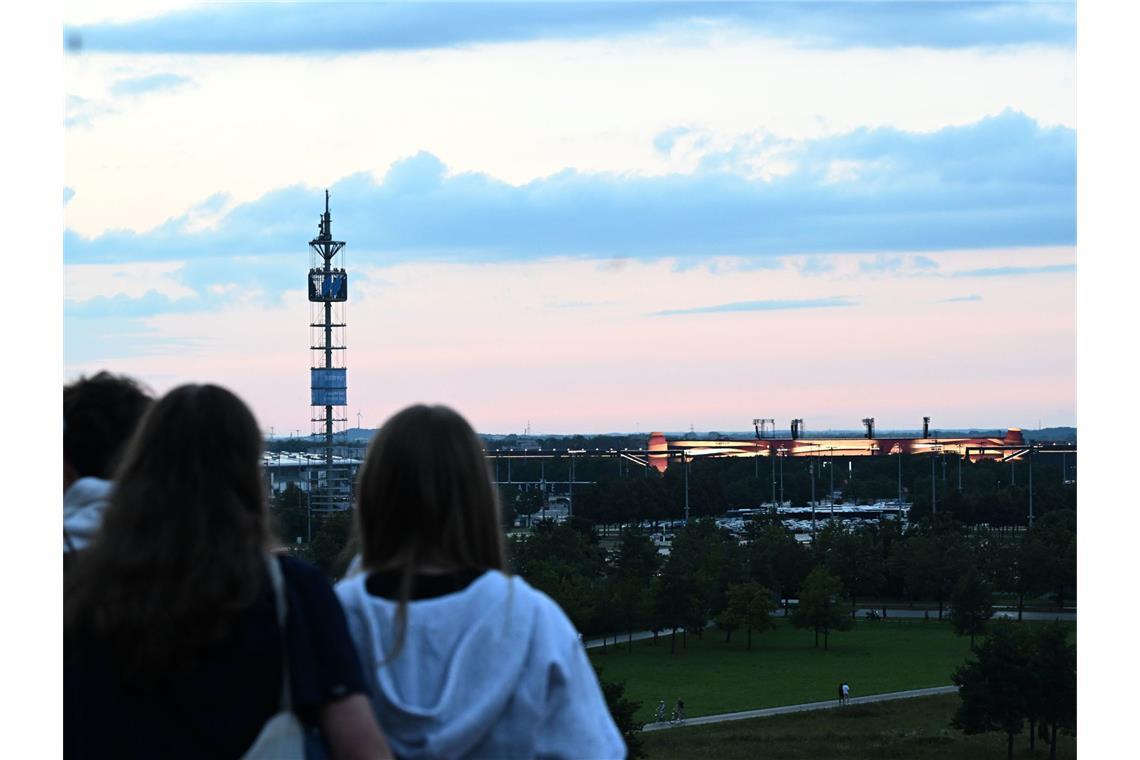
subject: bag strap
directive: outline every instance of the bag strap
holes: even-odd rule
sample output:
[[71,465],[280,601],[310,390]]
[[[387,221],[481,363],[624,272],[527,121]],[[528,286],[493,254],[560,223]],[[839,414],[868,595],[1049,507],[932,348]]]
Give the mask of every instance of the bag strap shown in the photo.
[[280,712],[291,712],[291,685],[286,628],[287,605],[286,601],[284,577],[278,559],[268,552],[265,557],[271,583],[273,587],[277,622],[281,640],[282,664],[281,670],[282,676],[280,702]]

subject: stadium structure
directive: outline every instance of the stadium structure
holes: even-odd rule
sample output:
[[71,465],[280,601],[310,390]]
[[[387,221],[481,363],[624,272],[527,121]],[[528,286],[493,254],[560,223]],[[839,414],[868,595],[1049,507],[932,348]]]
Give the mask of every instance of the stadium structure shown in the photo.
[[649,438],[646,453],[649,464],[662,472],[667,468],[671,458],[734,457],[834,457],[841,458],[889,455],[953,454],[969,461],[992,459],[1003,461],[1019,460],[1037,451],[1072,452],[1076,446],[1068,444],[1027,444],[1020,428],[1009,428],[1003,437],[940,436],[931,434],[929,426],[930,417],[923,419],[923,435],[916,437],[876,436],[873,418],[863,418],[864,437],[806,437],[802,419],[791,420],[789,437],[775,437],[774,424],[771,437],[766,437],[766,423],[773,423],[772,419],[754,420],[756,435],[754,439],[714,440],[678,440],[670,442],[662,432],[653,432]]

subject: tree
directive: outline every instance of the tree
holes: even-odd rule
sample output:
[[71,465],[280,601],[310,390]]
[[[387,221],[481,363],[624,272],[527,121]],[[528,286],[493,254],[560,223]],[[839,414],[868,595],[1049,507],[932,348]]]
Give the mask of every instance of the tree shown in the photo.
[[746,533],[747,544],[744,548],[744,563],[747,578],[757,582],[777,592],[787,614],[787,599],[796,593],[811,568],[811,558],[807,551],[782,524],[776,521],[761,521],[750,524]]
[[806,578],[799,592],[799,602],[792,616],[792,624],[798,628],[812,628],[815,633],[815,646],[818,647],[819,634],[824,633],[824,648],[827,649],[830,630],[849,630],[853,625],[845,610],[845,602],[842,598],[842,584],[821,565],[817,565]]
[[684,556],[672,553],[654,583],[654,607],[659,621],[672,630],[670,654],[675,654],[676,634],[677,629],[693,625],[703,625],[704,620],[700,613],[700,595],[696,575]]
[[306,494],[294,483],[289,483],[283,491],[274,494],[271,502],[270,517],[273,532],[284,544],[295,545],[297,538],[302,538],[302,542],[308,540],[308,515]]
[[747,648],[751,650],[752,634],[753,630],[762,631],[769,630],[774,624],[769,613],[777,607],[769,589],[756,582],[746,582],[732,585],[727,590],[727,604],[722,616],[728,616],[723,623],[718,617],[718,624],[730,634],[732,629],[742,625],[748,628],[748,643]]
[[345,551],[352,533],[353,511],[347,509],[326,514],[321,521],[319,528],[315,528],[314,538],[309,547],[308,558],[326,572],[329,578],[335,580],[343,574],[351,557],[345,557]]
[[1052,592],[1059,608],[1064,607],[1064,601],[1076,587],[1076,512],[1062,510],[1043,515],[1025,538],[1028,563],[1025,569],[1029,575],[1031,583]]
[[821,559],[832,573],[841,581],[851,602],[851,617],[856,615],[856,594],[876,594],[885,584],[880,553],[875,545],[872,532],[849,528],[838,522],[829,522],[820,533],[816,543],[817,559]]
[[675,629],[680,628],[686,633],[692,631],[700,635],[709,620],[723,608],[723,591],[739,570],[739,564],[736,560],[735,542],[727,532],[718,529],[712,520],[699,520],[676,532],[669,557],[662,572],[658,589],[662,595],[657,600],[658,611],[667,625]]
[[628,645],[632,651],[632,633],[635,628],[648,624],[648,591],[660,562],[660,556],[655,546],[647,536],[638,530],[628,530],[623,534],[618,555],[615,561],[613,575],[616,585],[616,598],[618,610],[629,636]]
[[510,538],[508,544],[512,570],[524,578],[533,586],[554,598],[579,630],[588,631],[595,619],[597,608],[597,596],[594,586],[601,580],[604,563],[602,551],[590,535],[567,525],[555,525],[545,521],[538,523],[529,536]]
[[1050,624],[1036,631],[1033,637],[1033,648],[1028,665],[1034,687],[1030,692],[1033,717],[1041,720],[1043,728],[1048,728],[1051,760],[1056,759],[1056,740],[1058,729],[1074,735],[1076,728],[1077,691],[1076,670],[1077,659],[1075,646],[1068,643],[1066,631],[1060,624]]
[[905,584],[908,594],[912,599],[922,595],[934,596],[938,602],[938,619],[942,620],[945,601],[955,586],[967,560],[966,547],[958,526],[950,523],[926,523],[907,536],[899,556],[904,569]]
[[1007,736],[1007,760],[1012,760],[1014,735],[1021,732],[1029,707],[1028,698],[1032,688],[1025,630],[1004,622],[995,628],[977,651],[975,661],[969,661],[957,669],[953,675],[953,681],[959,688],[960,703],[951,724],[969,734],[1002,730]]
[[595,666],[596,673],[611,716],[622,735],[625,742],[630,760],[645,756],[640,734],[644,723],[635,720],[634,716],[642,703],[628,699],[624,696],[625,682],[607,682],[602,676],[602,671]]
[[745,600],[734,597],[734,592],[739,590],[741,586],[733,586],[728,589],[726,605],[714,619],[716,626],[726,632],[725,644],[730,643],[732,632],[745,625],[747,614],[747,604]]
[[992,592],[989,586],[976,571],[970,570],[964,575],[955,588],[951,598],[950,621],[957,635],[969,634],[971,651],[975,650],[975,635],[984,631],[988,622],[994,615],[994,608],[992,602]]

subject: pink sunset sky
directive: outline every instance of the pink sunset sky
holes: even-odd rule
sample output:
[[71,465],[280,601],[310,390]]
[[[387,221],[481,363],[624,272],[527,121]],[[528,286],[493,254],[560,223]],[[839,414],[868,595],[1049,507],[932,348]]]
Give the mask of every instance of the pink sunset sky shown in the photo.
[[[309,433],[307,247],[330,187],[334,237],[348,242],[348,425],[376,426],[394,411],[417,400],[453,404],[484,433],[561,432],[749,430],[753,417],[804,418],[807,430],[858,429],[861,417],[874,416],[880,427],[916,428],[927,414],[937,427],[1034,427],[1076,424],[1075,52],[1071,6],[1011,6],[1005,15],[939,5],[909,28],[883,32],[879,8],[852,4],[814,14],[711,10],[699,18],[647,3],[633,20],[601,4],[570,34],[523,17],[502,33],[496,13],[458,25],[459,39],[434,39],[433,5],[392,6],[383,12],[424,33],[414,45],[392,45],[382,36],[337,54],[293,44],[292,31],[343,13],[339,24],[381,29],[390,18],[364,5],[275,7],[278,23],[264,33],[257,5],[208,7],[176,2],[170,9],[127,9],[112,18],[73,10],[68,33],[84,43],[65,57],[64,380],[105,368],[138,376],[160,393],[182,382],[221,382],[249,401],[266,431]],[[193,45],[167,30],[197,25],[208,31]]]

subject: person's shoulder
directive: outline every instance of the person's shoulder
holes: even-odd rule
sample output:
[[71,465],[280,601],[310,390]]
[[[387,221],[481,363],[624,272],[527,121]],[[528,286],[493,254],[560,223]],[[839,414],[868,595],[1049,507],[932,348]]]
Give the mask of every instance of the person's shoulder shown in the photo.
[[[357,571],[346,576],[334,584],[334,592],[346,610],[362,604],[369,596],[366,590],[367,572]],[[378,596],[372,599],[383,601]]]
[[322,570],[315,565],[305,560],[284,553],[275,555],[279,561],[288,586],[332,592],[332,585]]
[[523,605],[533,610],[536,629],[545,631],[560,638],[577,641],[578,632],[560,605],[546,593],[531,586],[522,576],[499,574],[509,586],[515,598],[521,601]]

